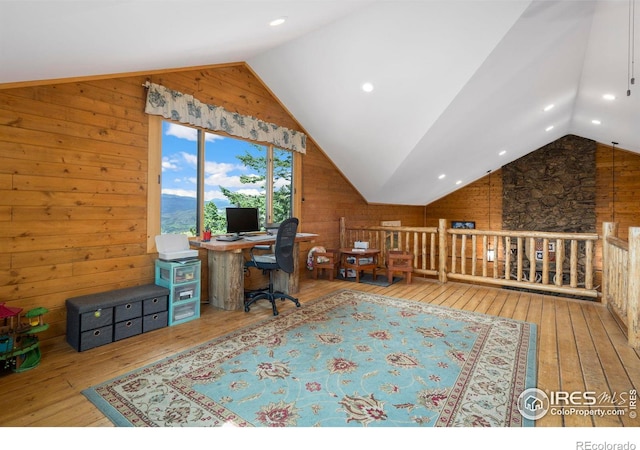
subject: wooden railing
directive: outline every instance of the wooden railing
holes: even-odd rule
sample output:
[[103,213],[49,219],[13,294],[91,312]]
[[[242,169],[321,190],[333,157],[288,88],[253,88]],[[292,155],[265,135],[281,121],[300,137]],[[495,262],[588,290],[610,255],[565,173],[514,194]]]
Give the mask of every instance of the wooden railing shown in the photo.
[[617,223],[605,222],[603,226],[603,276],[602,303],[608,306],[614,315],[618,317],[626,329],[629,345],[640,349],[640,231],[639,227],[629,228],[628,242],[617,237],[618,227]]
[[441,219],[438,233],[449,236],[442,251],[449,259],[448,269],[440,277],[440,281],[451,279],[565,294],[597,298],[599,293],[594,285],[594,249],[599,235],[592,233],[564,233],[525,231],[499,231],[446,229],[446,221]]
[[410,227],[368,226],[346,227],[345,218],[340,219],[340,247],[352,247],[356,241],[368,241],[371,248],[381,249],[380,264],[383,268],[386,264],[386,257],[388,250],[394,249],[410,251],[414,254],[413,272],[417,274],[438,276],[437,256],[438,246],[437,237],[438,227]]
[[449,279],[552,292],[588,297],[598,297],[598,291],[594,284],[594,247],[599,235],[590,233],[556,233],[525,231],[493,231],[446,228],[447,220],[441,219],[438,227],[427,227],[347,226],[343,217],[340,223],[340,247],[351,247],[355,241],[367,241],[371,247],[381,249],[381,266],[385,264],[385,255],[389,249],[409,250],[414,253],[414,273],[435,276],[443,283]]

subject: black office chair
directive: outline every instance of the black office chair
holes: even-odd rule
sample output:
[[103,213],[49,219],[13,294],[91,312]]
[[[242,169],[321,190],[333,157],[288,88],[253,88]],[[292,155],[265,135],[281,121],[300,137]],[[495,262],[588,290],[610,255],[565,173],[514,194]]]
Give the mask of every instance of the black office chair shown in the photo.
[[294,270],[294,244],[299,222],[298,218],[290,218],[283,221],[279,226],[276,240],[274,253],[265,255],[255,255],[251,249],[251,259],[245,263],[245,267],[254,267],[263,271],[263,273],[269,272],[269,285],[268,290],[248,292],[245,298],[244,311],[248,312],[252,304],[258,300],[263,299],[268,299],[271,303],[274,317],[278,315],[278,312],[275,300],[279,298],[292,300],[298,308],[300,305],[298,299],[284,293],[274,291],[274,274],[276,270],[282,270],[287,273],[292,273]]

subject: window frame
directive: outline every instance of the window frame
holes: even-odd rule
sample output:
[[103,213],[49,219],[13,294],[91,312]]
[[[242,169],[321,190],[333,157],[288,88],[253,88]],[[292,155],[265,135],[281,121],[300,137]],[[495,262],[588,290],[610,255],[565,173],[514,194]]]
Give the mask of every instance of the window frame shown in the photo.
[[[163,121],[172,122],[162,117],[150,115],[149,119],[147,193],[147,253],[157,252],[155,241],[155,236],[161,234],[161,206],[162,184],[162,137]],[[196,225],[197,237],[202,238],[204,218],[204,167],[205,157],[204,153],[205,133],[211,133],[230,138],[243,140],[265,146],[267,150],[267,172],[273,174],[273,151],[280,148],[270,143],[244,139],[221,132],[215,132],[179,123],[180,125],[198,129],[197,147],[198,151],[198,165],[197,172],[198,176],[197,195],[198,209],[196,217]],[[299,152],[291,151],[292,156],[291,205],[291,217],[298,217],[302,202],[301,194],[302,172],[301,156]],[[273,187],[273,177],[266,177],[266,184],[265,189],[268,193],[266,199],[267,222],[271,220],[273,213],[272,193]],[[290,151],[286,149],[280,149],[286,151]]]

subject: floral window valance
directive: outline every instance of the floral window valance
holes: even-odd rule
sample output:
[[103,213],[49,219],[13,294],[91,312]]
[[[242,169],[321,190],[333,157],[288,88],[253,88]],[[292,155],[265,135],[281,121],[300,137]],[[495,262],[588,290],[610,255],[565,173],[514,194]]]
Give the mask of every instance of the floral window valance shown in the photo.
[[261,142],[270,143],[280,148],[296,151],[302,153],[306,153],[306,134],[260,120],[256,118],[228,111],[219,106],[204,104],[190,95],[181,93],[150,82],[145,85],[148,89],[145,111],[148,114],[159,115],[165,118],[215,131],[222,131],[230,135]]

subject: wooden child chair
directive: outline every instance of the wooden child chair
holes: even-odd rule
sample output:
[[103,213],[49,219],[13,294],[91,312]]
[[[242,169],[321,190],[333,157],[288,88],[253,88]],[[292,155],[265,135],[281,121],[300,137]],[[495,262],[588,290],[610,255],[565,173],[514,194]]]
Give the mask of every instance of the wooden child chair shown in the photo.
[[389,250],[387,260],[387,272],[388,282],[392,283],[394,272],[402,272],[406,273],[406,278],[407,284],[411,284],[411,279],[413,268],[413,253],[397,250]]
[[318,279],[318,272],[326,270],[329,270],[329,280],[333,281],[335,273],[336,275],[339,263],[339,252],[334,249],[323,250],[321,247],[312,251],[313,264],[313,275],[314,279]]

